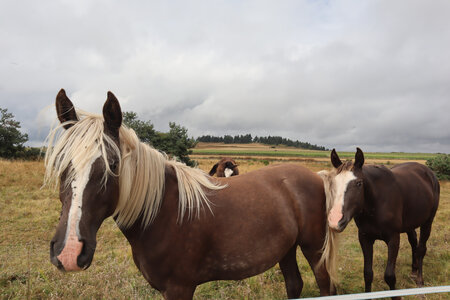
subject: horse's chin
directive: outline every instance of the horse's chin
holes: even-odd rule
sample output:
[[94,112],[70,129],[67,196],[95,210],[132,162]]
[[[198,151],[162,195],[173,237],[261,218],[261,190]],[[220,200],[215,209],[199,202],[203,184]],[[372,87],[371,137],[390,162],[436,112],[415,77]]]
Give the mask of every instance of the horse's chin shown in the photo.
[[337,226],[330,226],[331,229],[335,232],[340,233],[345,230],[350,220],[344,216],[344,218],[343,216],[339,222],[338,222]]
[[340,232],[344,231],[348,224],[350,220],[351,219],[344,216],[338,223],[338,230],[336,231]]

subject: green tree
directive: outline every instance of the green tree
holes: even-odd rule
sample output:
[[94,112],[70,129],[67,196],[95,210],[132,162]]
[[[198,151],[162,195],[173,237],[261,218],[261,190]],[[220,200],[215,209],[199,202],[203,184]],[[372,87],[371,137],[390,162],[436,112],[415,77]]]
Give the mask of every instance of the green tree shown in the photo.
[[153,124],[149,121],[145,121],[139,120],[135,112],[123,112],[123,121],[125,125],[134,130],[141,141],[150,144],[155,148],[166,153],[170,156],[175,157],[180,161],[190,166],[194,166],[197,163],[189,158],[189,156],[192,152],[191,148],[195,147],[196,143],[194,139],[188,137],[186,128],[179,125],[173,122],[169,122],[170,129],[168,133],[159,132],[155,130]]
[[15,158],[19,156],[23,152],[24,148],[23,144],[28,141],[28,134],[23,134],[19,131],[20,127],[20,122],[14,120],[14,114],[8,113],[7,109],[0,108],[0,157],[9,158]]
[[169,122],[170,131],[164,136],[163,143],[165,147],[164,151],[174,156],[179,160],[190,166],[194,166],[196,164],[195,161],[191,160],[188,155],[192,153],[191,148],[195,148],[196,142],[193,138],[189,138],[187,132],[188,130],[184,127],[177,124],[173,122]]
[[153,142],[158,139],[157,134],[152,123],[149,121],[143,121],[138,119],[136,113],[131,111],[132,112],[123,112],[123,123],[128,127],[134,130],[141,141],[152,145],[156,147]]

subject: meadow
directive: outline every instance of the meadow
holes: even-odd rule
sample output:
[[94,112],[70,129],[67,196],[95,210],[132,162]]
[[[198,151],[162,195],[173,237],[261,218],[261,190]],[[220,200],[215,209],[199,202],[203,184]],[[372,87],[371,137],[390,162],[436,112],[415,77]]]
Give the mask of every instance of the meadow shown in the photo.
[[[97,248],[92,265],[88,270],[78,273],[62,273],[51,264],[49,258],[49,243],[54,233],[60,211],[60,205],[57,192],[46,188],[41,189],[44,168],[42,162],[5,161],[0,159],[0,299],[162,299],[159,293],[150,287],[136,268],[132,259],[130,246],[111,218],[104,222],[97,235]],[[450,218],[450,182],[441,180],[441,200],[428,244],[428,251],[424,261],[424,277],[426,286],[450,285],[450,226],[448,222]],[[206,283],[197,288],[194,299],[286,299],[283,277],[279,268],[276,266],[265,273],[240,281],[223,281]],[[353,220],[341,236],[341,246],[339,252],[339,277],[338,290],[339,294],[363,292],[363,257],[357,238],[356,227]],[[236,156],[242,174],[275,163],[291,163],[300,164],[316,171],[330,168],[328,160],[321,156],[285,156],[267,155],[256,149],[233,149],[244,154]],[[400,250],[396,268],[397,280],[397,288],[412,288],[416,285],[409,276],[411,269],[411,251],[405,234],[402,234]],[[374,251],[374,276],[373,291],[388,290],[383,279],[387,250],[383,242],[376,241]],[[299,267],[304,281],[302,297],[320,296],[311,270],[299,249],[298,254]],[[367,154],[368,160],[376,163],[393,164],[407,160],[416,160],[423,163],[428,154],[384,154]],[[213,149],[199,148],[194,151],[193,158],[198,161],[201,169],[208,171],[221,155],[232,155],[219,148]],[[426,295],[426,299],[446,299],[448,295],[435,295]],[[292,149],[275,149],[281,152],[292,152]],[[249,155],[250,150],[258,155]],[[275,152],[272,147],[268,151]]]

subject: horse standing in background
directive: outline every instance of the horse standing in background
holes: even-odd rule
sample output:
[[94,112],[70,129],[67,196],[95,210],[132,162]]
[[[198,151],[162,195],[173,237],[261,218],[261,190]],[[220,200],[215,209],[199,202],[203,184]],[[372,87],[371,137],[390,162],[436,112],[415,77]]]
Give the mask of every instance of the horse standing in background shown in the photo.
[[239,171],[238,166],[234,160],[228,157],[225,157],[220,160],[213,166],[209,172],[209,176],[213,176],[215,173],[217,177],[229,177],[239,175]]
[[134,262],[150,285],[161,292],[165,299],[192,299],[197,285],[214,280],[238,280],[261,273],[279,263],[285,282],[288,298],[300,297],[303,284],[296,260],[296,250],[299,245],[313,270],[321,295],[335,294],[332,266],[334,259],[333,233],[328,230],[325,212],[325,196],[322,179],[315,173],[296,165],[271,166],[243,175],[223,179],[210,177],[205,172],[168,159],[164,154],[139,141],[134,131],[122,126],[122,112],[117,98],[110,92],[103,108],[103,116],[77,112],[62,89],[56,97],[57,115],[64,129],[59,136],[57,128],[50,132],[48,150],[46,154],[46,184],[60,184],[61,217],[50,246],[50,261],[62,271],[86,270],[90,265],[96,248],[96,233],[104,220],[111,215],[131,245]]
[[[327,202],[328,222],[331,229],[342,232],[353,217],[358,228],[358,235],[364,258],[364,269],[365,291],[370,293],[373,276],[372,264],[373,254],[373,245],[375,240],[382,240],[388,245],[388,259],[384,279],[391,289],[395,289],[396,280],[395,273],[395,267],[400,241],[400,233],[406,232],[412,249],[412,273],[419,287],[423,286],[423,276],[422,271],[423,259],[427,250],[426,243],[430,235],[432,224],[439,204],[440,188],[439,182],[433,172],[426,166],[413,162],[398,164],[389,169],[383,166],[375,165],[364,166],[364,153],[357,147],[354,164],[350,161],[343,163],[333,148],[331,155],[331,162],[335,169],[329,172],[325,171],[318,172],[324,180]],[[420,227],[420,238],[418,243],[415,229]]]

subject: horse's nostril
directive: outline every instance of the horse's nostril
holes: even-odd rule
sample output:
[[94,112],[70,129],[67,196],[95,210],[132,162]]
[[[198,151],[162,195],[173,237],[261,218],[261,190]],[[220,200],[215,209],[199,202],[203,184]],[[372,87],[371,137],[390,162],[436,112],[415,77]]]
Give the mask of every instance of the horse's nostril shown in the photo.
[[50,257],[53,258],[51,257],[55,256],[54,245],[55,245],[55,241],[53,239],[50,243]]

